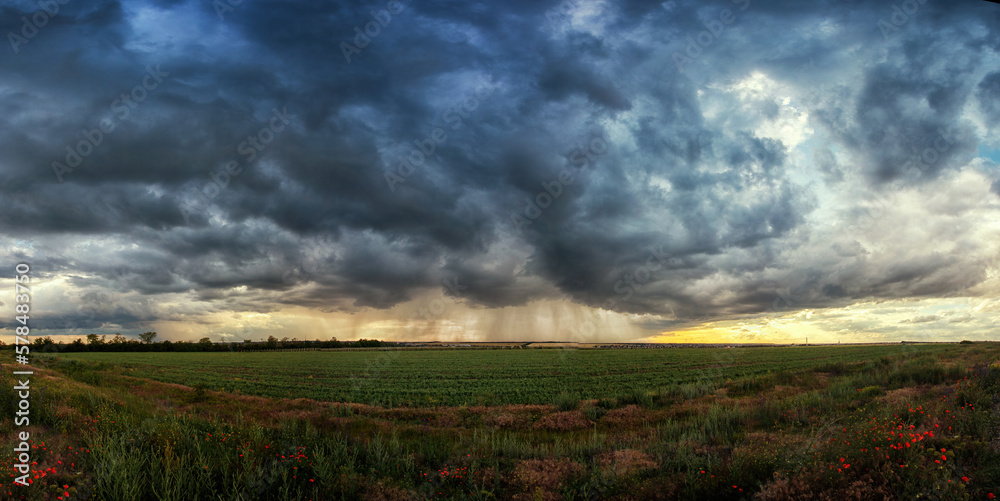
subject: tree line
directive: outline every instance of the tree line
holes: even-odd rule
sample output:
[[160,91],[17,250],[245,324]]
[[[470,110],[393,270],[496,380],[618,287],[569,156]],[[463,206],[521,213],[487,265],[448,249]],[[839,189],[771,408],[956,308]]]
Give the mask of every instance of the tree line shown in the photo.
[[[335,338],[327,341],[317,340],[302,340],[285,338],[279,339],[274,336],[269,336],[266,341],[254,341],[247,339],[240,342],[214,342],[206,336],[197,341],[156,341],[157,332],[146,332],[139,335],[138,339],[126,337],[117,332],[109,340],[107,335],[88,334],[85,339],[79,338],[69,343],[55,341],[48,337],[35,338],[31,343],[32,351],[51,352],[176,352],[251,351],[293,349],[350,348],[374,348],[395,346],[395,343],[371,339],[360,339],[356,341],[340,341]],[[0,341],[0,347],[14,347]]]

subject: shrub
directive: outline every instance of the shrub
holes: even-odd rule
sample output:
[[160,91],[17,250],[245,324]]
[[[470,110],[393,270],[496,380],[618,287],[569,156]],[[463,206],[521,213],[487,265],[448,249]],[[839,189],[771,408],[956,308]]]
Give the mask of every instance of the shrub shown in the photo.
[[696,383],[692,383],[681,385],[679,389],[685,399],[692,399],[712,393],[715,389],[715,385],[710,382],[700,382]]
[[589,420],[593,421],[597,421],[607,413],[607,410],[603,408],[595,406],[591,406],[587,405],[583,410],[585,415]]
[[188,396],[188,400],[193,403],[202,402],[208,399],[207,388],[207,384],[203,382],[198,382],[193,387],[194,391]]
[[862,388],[858,392],[858,396],[865,399],[874,397],[882,395],[883,391],[882,387],[873,385]]
[[556,407],[563,411],[569,411],[577,409],[581,400],[578,395],[573,393],[564,391],[558,394],[553,402]]
[[653,402],[653,396],[642,389],[638,388],[632,388],[634,389],[624,391],[617,396],[618,405],[636,405],[646,407],[652,406]]

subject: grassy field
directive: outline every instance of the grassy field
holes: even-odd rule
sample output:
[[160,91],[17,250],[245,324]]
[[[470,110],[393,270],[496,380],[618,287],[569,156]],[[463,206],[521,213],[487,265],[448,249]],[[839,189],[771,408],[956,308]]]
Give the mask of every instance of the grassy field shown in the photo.
[[[543,499],[721,499],[725,500],[872,499],[989,499],[1000,492],[1000,418],[1000,344],[625,350],[411,350],[244,353],[76,353],[39,358],[32,402],[35,470],[40,474],[30,488],[11,487],[0,494],[23,499],[245,499]],[[16,401],[7,369],[0,403],[12,415]],[[13,424],[7,419],[0,426],[8,451],[13,449]]]
[[693,348],[624,350],[562,349],[484,350],[417,350],[197,353],[76,353],[64,355],[69,359],[116,364],[130,376],[227,392],[283,398],[299,398],[389,406],[535,404],[551,403],[555,394],[568,393],[582,399],[601,399],[625,393],[696,391],[696,386],[710,387],[721,381],[754,379],[759,387],[791,376],[788,372],[809,368],[871,361],[883,356],[918,355],[924,353],[946,353],[953,345],[875,345],[871,346],[720,349]]

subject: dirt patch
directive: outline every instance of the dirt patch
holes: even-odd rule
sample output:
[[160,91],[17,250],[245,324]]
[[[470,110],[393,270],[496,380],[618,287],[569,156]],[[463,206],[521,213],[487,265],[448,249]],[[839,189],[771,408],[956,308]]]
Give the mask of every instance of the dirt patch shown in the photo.
[[383,482],[379,482],[367,489],[361,498],[364,501],[410,501],[418,498],[407,491],[400,488],[389,485]]

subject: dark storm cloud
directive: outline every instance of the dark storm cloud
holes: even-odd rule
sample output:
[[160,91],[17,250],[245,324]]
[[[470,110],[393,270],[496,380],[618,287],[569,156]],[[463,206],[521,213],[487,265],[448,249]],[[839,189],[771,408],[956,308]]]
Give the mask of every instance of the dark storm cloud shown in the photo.
[[[830,142],[811,151],[818,183],[867,189],[895,183],[922,186],[960,168],[973,157],[979,139],[963,109],[975,104],[995,128],[1000,97],[1000,78],[995,71],[978,80],[989,44],[999,18],[985,4],[951,9],[942,2],[927,2],[886,42],[877,24],[892,8],[879,2],[624,2],[601,5],[524,2],[407,2],[347,63],[342,48],[387,8],[386,2],[243,2],[219,18],[211,2],[159,1],[69,3],[17,53],[1,51],[0,196],[6,211],[0,230],[7,237],[37,240],[36,266],[46,263],[82,291],[105,287],[139,304],[67,313],[57,321],[132,325],[168,316],[154,307],[156,298],[196,291],[195,300],[224,309],[264,310],[288,303],[328,311],[391,307],[452,277],[465,286],[461,301],[496,308],[561,296],[591,306],[670,316],[676,322],[773,310],[780,291],[795,290],[796,305],[845,305],[858,298],[928,296],[953,291],[982,271],[948,254],[875,268],[855,255],[836,256],[814,251],[807,220],[820,202],[790,172],[801,167],[784,138],[765,136],[759,125],[781,121],[790,106],[771,95],[738,97],[734,86],[758,71],[794,89],[793,103]],[[673,56],[727,7],[740,16],[682,73]],[[63,161],[104,119],[116,125],[74,170],[57,179],[51,164]],[[295,116],[251,161],[242,146],[266,128],[276,109]],[[151,66],[169,74],[123,117],[114,102],[140,85]],[[26,8],[4,6],[0,30],[18,32]],[[386,181],[422,148],[421,159],[399,183]],[[235,161],[242,169],[212,188],[227,163]],[[789,256],[818,252],[813,270]],[[531,207],[545,193],[551,201],[530,218]],[[857,81],[823,82],[850,70]],[[204,204],[205,187],[219,193]],[[915,163],[930,148],[935,159]]]
[[995,127],[1000,121],[1000,71],[995,71],[985,76],[978,84],[976,94],[985,118],[990,125]]

